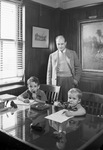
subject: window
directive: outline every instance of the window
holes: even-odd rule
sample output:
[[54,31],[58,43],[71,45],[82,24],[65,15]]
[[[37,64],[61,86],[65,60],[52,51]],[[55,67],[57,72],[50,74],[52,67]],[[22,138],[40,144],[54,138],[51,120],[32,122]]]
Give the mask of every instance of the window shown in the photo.
[[25,43],[23,37],[23,17],[23,9],[21,4],[21,0],[0,0],[0,85],[5,84],[22,81],[24,73],[24,45]]

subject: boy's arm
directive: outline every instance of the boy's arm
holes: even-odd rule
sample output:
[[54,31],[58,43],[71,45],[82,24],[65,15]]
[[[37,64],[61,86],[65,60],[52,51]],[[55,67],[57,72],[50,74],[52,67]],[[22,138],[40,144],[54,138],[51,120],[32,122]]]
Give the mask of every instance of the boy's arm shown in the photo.
[[41,90],[41,101],[45,103],[47,100],[47,98],[45,92]]
[[23,98],[20,94],[17,98],[19,99],[17,100],[20,100],[24,102],[25,103],[29,103],[29,99],[27,98],[28,99]]
[[86,114],[86,110],[82,107],[80,107],[77,111],[73,111],[69,110],[65,112],[65,115],[68,116],[81,116]]
[[37,102],[44,103],[46,102],[38,99],[34,100]]
[[20,100],[23,101],[25,103],[29,103],[29,100],[28,95],[26,90],[25,92],[24,92],[17,97],[19,101]]
[[64,108],[63,106],[65,106],[60,103],[62,102],[56,101],[54,103],[54,107],[55,106],[59,107]]
[[[37,94],[33,93],[32,96],[34,101],[42,103],[45,103],[47,100],[46,93],[45,95],[44,91],[40,90],[39,89]],[[40,98],[39,99],[39,97],[40,97]]]

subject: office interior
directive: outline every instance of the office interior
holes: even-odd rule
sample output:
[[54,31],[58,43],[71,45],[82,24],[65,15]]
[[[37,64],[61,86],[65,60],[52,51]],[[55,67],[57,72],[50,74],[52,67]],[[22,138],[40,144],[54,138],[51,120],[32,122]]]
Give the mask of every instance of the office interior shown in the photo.
[[[45,1],[35,0],[23,0],[23,5],[25,8],[25,74],[24,72],[25,78],[24,83],[18,83],[11,85],[3,87],[3,90],[1,90],[0,94],[8,93],[9,94],[18,95],[23,92],[26,88],[26,82],[29,77],[34,75],[35,76],[39,78],[41,84],[46,82],[46,73],[49,54],[55,51],[56,50],[55,39],[56,36],[62,34],[64,35],[67,41],[67,48],[71,49],[77,52],[77,54],[81,63],[82,63],[82,59],[81,40],[81,32],[80,27],[81,23],[86,22],[91,22],[98,21],[103,19],[103,2],[102,0],[98,1],[98,0],[87,1],[81,2],[82,0],[77,2],[76,0],[70,1],[59,1],[62,2],[57,5],[57,1],[49,1],[43,0]],[[79,83],[79,87],[82,91],[86,91],[96,93],[103,94],[103,72],[87,70],[88,71],[82,70],[82,75]],[[49,43],[47,48],[37,47],[32,47],[32,29],[33,27],[37,27],[44,28],[49,30]]]

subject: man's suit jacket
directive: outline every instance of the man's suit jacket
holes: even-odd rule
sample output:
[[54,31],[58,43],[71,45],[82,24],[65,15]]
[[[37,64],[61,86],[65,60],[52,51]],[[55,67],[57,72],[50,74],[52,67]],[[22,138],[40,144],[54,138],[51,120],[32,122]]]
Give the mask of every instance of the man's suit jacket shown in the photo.
[[[54,52],[55,53],[50,54],[48,62],[47,71],[47,82],[46,80],[47,84],[53,85],[56,85],[57,77],[57,73],[58,59],[58,50]],[[81,66],[78,58],[76,52],[72,50],[66,49],[66,55],[68,59],[69,57],[70,63],[71,70],[74,80],[75,78],[78,82],[79,81],[81,74]]]

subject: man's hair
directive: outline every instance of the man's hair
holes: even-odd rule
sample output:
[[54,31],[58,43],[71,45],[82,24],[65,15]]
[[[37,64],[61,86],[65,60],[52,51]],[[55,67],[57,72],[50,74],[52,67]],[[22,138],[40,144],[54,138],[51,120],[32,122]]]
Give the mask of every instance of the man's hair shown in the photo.
[[68,93],[72,93],[73,95],[73,93],[77,94],[78,98],[81,99],[82,97],[82,93],[80,89],[76,88],[73,88],[69,90]]
[[27,80],[27,84],[31,84],[29,83],[34,82],[38,84],[39,85],[40,85],[39,80],[37,77],[33,76],[31,77]]
[[55,40],[57,41],[57,39],[62,39],[60,38],[64,39],[65,42],[65,37],[62,35],[58,35],[60,36],[57,36]]

